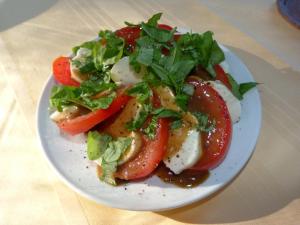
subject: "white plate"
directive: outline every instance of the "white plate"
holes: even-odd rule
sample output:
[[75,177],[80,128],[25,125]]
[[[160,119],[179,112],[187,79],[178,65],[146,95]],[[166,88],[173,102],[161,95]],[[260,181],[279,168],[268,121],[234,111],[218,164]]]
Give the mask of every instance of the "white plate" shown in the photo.
[[[45,156],[50,164],[64,182],[77,192],[84,196],[97,202],[112,207],[130,210],[147,211],[160,211],[180,207],[194,202],[204,198],[219,190],[228,183],[243,169],[254,150],[259,133],[261,124],[261,104],[258,90],[255,89],[246,94],[242,104],[242,111],[241,120],[233,126],[233,135],[230,148],[227,156],[221,165],[215,169],[211,171],[209,178],[199,186],[191,189],[183,189],[167,183],[163,183],[158,177],[154,176],[146,180],[138,182],[130,183],[125,186],[113,187],[99,181],[96,171],[96,165],[86,158],[86,145],[84,135],[73,136],[69,136],[60,132],[58,128],[49,118],[49,99],[51,88],[55,83],[51,75],[45,86],[39,102],[37,115],[38,133]],[[244,82],[253,81],[253,78],[249,71],[242,61],[228,49],[222,46],[231,73],[239,83]]]

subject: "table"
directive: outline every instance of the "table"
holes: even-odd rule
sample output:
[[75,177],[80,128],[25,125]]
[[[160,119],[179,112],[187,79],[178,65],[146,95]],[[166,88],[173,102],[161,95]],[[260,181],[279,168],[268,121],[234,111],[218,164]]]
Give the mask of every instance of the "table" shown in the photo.
[[[300,74],[252,38],[230,24],[196,0],[179,1],[181,0],[148,1],[120,0],[101,1],[91,0],[84,1],[76,0],[47,0],[42,3],[34,0],[20,1],[13,0],[9,1],[0,1],[0,15],[15,18],[11,21],[0,22],[0,91],[0,225],[27,224],[117,225],[130,224],[134,225],[161,224],[173,225],[182,224],[265,224],[300,224],[300,142],[300,87]],[[36,121],[35,117],[37,102],[45,82],[51,71],[51,61],[60,54],[68,54],[72,46],[94,37],[101,28],[115,29],[122,26],[124,20],[136,22],[143,20],[158,11],[164,12],[162,22],[172,25],[189,27],[198,32],[213,30],[217,40],[226,45],[244,61],[258,82],[263,83],[259,86],[263,109],[263,120],[261,132],[254,155],[242,173],[225,190],[210,198],[183,208],[162,212],[136,212],[114,209],[95,203],[80,196],[64,185],[47,165],[40,148],[36,133]],[[17,15],[13,4],[17,4],[23,13]]]

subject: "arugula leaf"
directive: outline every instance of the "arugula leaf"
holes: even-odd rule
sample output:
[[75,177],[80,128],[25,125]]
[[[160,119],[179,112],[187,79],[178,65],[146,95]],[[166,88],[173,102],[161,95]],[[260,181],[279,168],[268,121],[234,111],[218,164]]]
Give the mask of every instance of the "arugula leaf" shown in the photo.
[[198,122],[197,129],[199,131],[205,132],[209,132],[213,130],[215,126],[215,121],[213,121],[209,126],[209,122],[208,115],[205,114],[200,112],[193,112],[193,115],[197,118]]
[[181,114],[178,112],[174,110],[169,109],[161,107],[162,108],[158,108],[156,109],[151,113],[154,115],[158,118],[181,118]]
[[148,116],[152,109],[152,105],[150,104],[143,104],[141,107],[141,108],[138,113],[133,120],[129,121],[126,125],[126,128],[130,131],[134,131],[142,127]]
[[156,130],[158,126],[158,118],[155,116],[153,116],[148,126],[144,129],[143,130],[144,134],[146,134],[149,139],[153,140],[155,138],[156,134]]
[[140,103],[144,103],[145,101],[149,100],[149,99],[152,95],[152,91],[149,86],[146,82],[140,82],[136,84],[131,88],[127,90],[127,94],[131,96],[136,97],[137,99]]
[[91,131],[88,133],[87,142],[87,153],[89,160],[95,160],[101,157],[101,156],[105,150],[108,146],[108,144],[112,139],[112,137],[108,135],[100,135],[99,132],[95,131]]

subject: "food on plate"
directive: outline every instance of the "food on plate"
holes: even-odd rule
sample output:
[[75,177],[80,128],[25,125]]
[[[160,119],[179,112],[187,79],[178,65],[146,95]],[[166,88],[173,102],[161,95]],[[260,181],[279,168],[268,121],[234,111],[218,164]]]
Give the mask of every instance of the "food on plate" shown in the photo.
[[256,86],[255,82],[238,84],[228,71],[223,51],[214,39],[211,30],[204,33],[178,33],[176,28],[158,22],[162,13],[154,14],[147,22],[136,24],[126,22],[126,27],[113,31],[103,29],[95,40],[85,42],[73,48],[71,57],[59,57],[53,61],[53,75],[57,84],[52,89],[50,100],[52,112],[50,117],[63,132],[73,135],[87,132],[87,153],[89,160],[95,161],[99,166],[99,179],[114,186],[121,180],[132,181],[148,177],[155,172],[165,181],[186,187],[192,187],[198,184],[208,176],[208,172],[218,166],[225,158],[230,145],[233,124],[238,122],[241,116],[241,101],[245,93]]

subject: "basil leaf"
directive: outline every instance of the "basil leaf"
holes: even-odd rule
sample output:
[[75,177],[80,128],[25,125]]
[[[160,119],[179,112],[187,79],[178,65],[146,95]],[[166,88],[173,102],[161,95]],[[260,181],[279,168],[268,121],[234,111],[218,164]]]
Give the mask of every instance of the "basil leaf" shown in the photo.
[[175,96],[175,101],[176,103],[182,110],[187,111],[187,106],[189,98],[189,96],[185,94],[181,93],[183,94],[179,94]]
[[246,83],[241,83],[239,86],[239,91],[242,96],[247,92],[258,85],[258,83],[254,82],[248,82]]
[[115,98],[117,93],[113,92],[112,93],[106,96],[94,99],[87,97],[82,97],[82,102],[77,102],[80,104],[89,109],[93,111],[97,109],[107,109],[111,104]]
[[258,83],[254,82],[250,82],[238,84],[234,78],[229,74],[226,74],[229,80],[229,82],[232,88],[232,90],[231,90],[233,94],[237,99],[241,100],[243,99],[243,95],[247,92],[253,88],[257,86]]
[[172,122],[171,125],[171,129],[174,130],[179,128],[182,127],[182,120],[176,120]]
[[155,109],[152,113],[154,115],[158,118],[181,118],[181,114],[178,112],[177,111],[165,108],[157,108],[159,109]]
[[89,160],[95,160],[101,157],[101,156],[105,150],[108,146],[108,143],[112,140],[111,136],[107,135],[101,135],[96,131],[91,131],[88,133],[87,142],[87,153]]
[[142,127],[147,118],[151,111],[152,107],[151,105],[144,104],[140,107],[142,107],[139,111],[135,118],[126,124],[126,128],[130,131],[134,131]]
[[209,132],[213,130],[215,126],[215,121],[214,121],[210,124],[209,122],[208,115],[205,114],[200,112],[193,112],[193,115],[197,118],[198,122],[197,129],[199,131],[205,132]]
[[144,48],[144,47],[139,49],[138,54],[136,60],[138,62],[143,65],[148,66],[152,63],[154,50],[151,48]]
[[118,161],[126,150],[132,143],[132,139],[127,137],[120,137],[115,140],[113,140],[111,136],[105,134],[101,134],[96,131],[91,131],[88,133],[88,137],[87,141],[88,145],[87,153],[90,160],[97,160],[101,166],[102,170],[102,174],[100,179],[109,184],[116,185],[114,174],[117,169]]
[[146,134],[149,139],[153,140],[155,138],[156,134],[156,130],[158,126],[158,118],[155,116],[153,116],[148,126],[143,130],[144,134]]
[[131,88],[127,90],[127,94],[131,96],[136,97],[139,102],[142,103],[148,100],[152,95],[152,91],[149,86],[146,82],[140,82],[136,84]]
[[188,84],[184,84],[182,90],[182,92],[186,94],[187,95],[192,96],[194,93],[195,89],[193,85]]
[[155,14],[148,20],[147,25],[149,25],[155,27],[156,27],[158,23],[158,19],[159,21],[162,15],[162,13],[158,13],[156,14]]
[[149,36],[156,41],[160,42],[161,43],[165,43],[173,39],[173,35],[175,31],[175,29],[174,29],[170,31],[165,30],[157,28],[147,24],[143,23],[141,23],[141,27],[143,32],[144,32]]
[[[116,88],[116,85],[111,83],[105,83],[101,81],[90,81],[83,82],[80,87],[62,86],[53,86],[50,99],[50,106],[56,109],[61,112],[63,107],[68,105],[77,104],[82,106],[91,110],[104,109],[108,108],[116,96],[116,92],[111,92]],[[106,90],[112,93],[106,96],[98,98],[91,98],[96,94]]]

